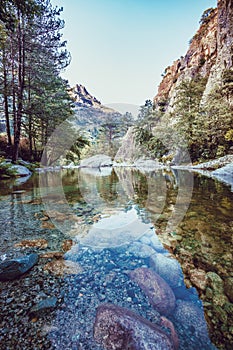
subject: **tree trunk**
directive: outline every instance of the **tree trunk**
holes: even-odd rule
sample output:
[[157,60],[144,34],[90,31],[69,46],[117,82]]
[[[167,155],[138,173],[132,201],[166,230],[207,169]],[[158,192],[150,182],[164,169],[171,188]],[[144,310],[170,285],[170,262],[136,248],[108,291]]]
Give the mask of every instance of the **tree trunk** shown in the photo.
[[4,102],[4,109],[6,124],[6,128],[8,144],[11,148],[12,144],[10,128],[10,118],[9,113],[8,94],[8,81],[7,76],[6,57],[5,50],[3,47],[3,66],[4,84],[4,91],[3,89],[4,98],[3,96]]
[[16,162],[18,158],[20,141],[21,133],[21,127],[23,111],[23,102],[24,84],[25,76],[24,78],[25,71],[24,73],[25,67],[25,57],[24,38],[23,27],[22,29],[23,24],[23,20],[22,15],[21,16],[19,9],[18,12],[18,65],[18,78],[17,101],[16,122],[14,126],[15,127],[14,134],[14,147],[12,161]]

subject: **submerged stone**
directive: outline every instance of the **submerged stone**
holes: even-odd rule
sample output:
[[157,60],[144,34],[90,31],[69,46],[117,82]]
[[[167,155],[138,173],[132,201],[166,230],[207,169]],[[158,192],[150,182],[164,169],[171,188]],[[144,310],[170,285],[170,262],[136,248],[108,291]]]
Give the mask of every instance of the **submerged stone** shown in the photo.
[[82,273],[83,269],[82,268],[77,262],[70,261],[70,260],[59,259],[55,259],[48,263],[44,266],[44,270],[54,275],[59,276],[74,274],[74,275]]
[[205,319],[203,310],[192,302],[180,300],[177,303],[176,308],[173,315],[177,323],[182,325],[186,328],[190,328],[191,327],[193,331],[193,335],[198,339],[199,339],[203,342],[209,342],[209,338],[208,334],[207,325]]
[[40,301],[33,307],[31,309],[29,314],[31,315],[29,316],[38,316],[44,312],[45,311],[55,308],[57,304],[57,300],[58,301],[56,297],[49,297]]
[[132,311],[113,304],[103,304],[98,307],[94,327],[94,337],[96,341],[102,345],[105,349],[112,350],[172,350],[174,347],[170,338],[160,327],[150,322]]
[[169,257],[162,254],[155,254],[151,256],[150,261],[150,265],[154,271],[158,274],[172,287],[178,287],[184,284],[183,279],[183,274],[179,262],[174,259]]
[[20,242],[15,244],[15,247],[19,247],[26,248],[33,247],[43,249],[47,248],[48,244],[47,240],[43,239],[36,239],[34,240],[23,240]]
[[34,253],[20,258],[5,261],[0,264],[0,280],[2,281],[13,280],[19,277],[26,272],[32,268],[38,261],[38,255]]
[[157,273],[152,270],[148,268],[137,268],[129,273],[130,278],[136,283],[138,284],[148,298],[150,302],[155,308],[158,312],[164,315],[168,315],[174,310],[175,306],[175,297],[173,291],[164,279],[160,277]]

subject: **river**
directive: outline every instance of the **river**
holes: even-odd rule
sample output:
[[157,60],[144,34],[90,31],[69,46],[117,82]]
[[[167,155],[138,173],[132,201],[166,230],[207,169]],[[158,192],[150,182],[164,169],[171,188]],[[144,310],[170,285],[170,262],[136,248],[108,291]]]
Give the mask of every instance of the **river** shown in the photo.
[[[0,339],[1,349],[104,349],[104,334],[102,342],[96,312],[100,304],[107,308],[109,304],[129,310],[156,325],[166,334],[176,349],[233,349],[233,271],[232,267],[233,195],[228,186],[217,181],[191,172],[178,170],[162,170],[147,172],[121,167],[115,168],[65,170],[36,174],[26,181],[1,181],[0,196],[0,259],[4,261],[36,252],[40,258],[38,263],[28,272],[19,278],[12,281],[0,282],[1,302],[1,322]],[[159,283],[154,276],[159,276],[166,284],[158,297],[164,302],[162,309],[151,294]],[[56,303],[48,308],[37,306],[49,298],[56,298]],[[174,297],[174,306],[167,295]],[[144,273],[147,277],[143,283]],[[137,317],[133,322],[134,327]]]

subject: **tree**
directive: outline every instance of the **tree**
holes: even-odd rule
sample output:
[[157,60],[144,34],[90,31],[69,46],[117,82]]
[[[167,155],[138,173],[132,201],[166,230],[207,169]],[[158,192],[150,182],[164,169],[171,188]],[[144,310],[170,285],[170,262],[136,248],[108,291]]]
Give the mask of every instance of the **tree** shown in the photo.
[[188,80],[183,80],[177,89],[176,98],[173,107],[172,117],[174,120],[174,125],[176,132],[180,134],[181,138],[185,140],[185,147],[187,146],[191,156],[192,160],[196,160],[199,155],[199,148],[198,144],[200,137],[200,120],[199,115],[202,115],[202,108],[201,101],[206,84],[206,79],[199,76],[194,79]]
[[64,23],[60,18],[61,9],[53,8],[49,0],[27,0],[23,2],[18,0],[3,0],[0,5],[3,14],[9,14],[5,17],[1,15],[0,30],[5,33],[1,37],[1,49],[0,72],[3,82],[0,93],[3,96],[9,146],[11,142],[11,123],[13,127],[13,136],[14,143],[12,161],[17,160],[20,149],[20,140],[22,136],[29,138],[29,159],[38,159],[48,138],[57,125],[72,114],[72,104],[67,92],[67,82],[60,79],[60,72],[70,63],[70,56],[65,48],[66,42],[62,41],[60,31],[64,28]]

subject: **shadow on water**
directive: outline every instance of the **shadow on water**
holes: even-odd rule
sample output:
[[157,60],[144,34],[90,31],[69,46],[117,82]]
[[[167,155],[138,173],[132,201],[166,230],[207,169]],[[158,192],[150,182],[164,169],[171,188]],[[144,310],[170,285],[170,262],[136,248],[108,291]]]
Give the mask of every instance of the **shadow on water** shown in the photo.
[[[29,339],[33,338],[34,348],[43,343],[45,348],[101,350],[111,331],[110,327],[102,334],[96,319],[96,311],[99,305],[103,305],[109,313],[108,304],[124,307],[118,313],[130,310],[157,326],[167,339],[172,348],[187,349],[215,349],[214,344],[220,349],[232,349],[232,310],[232,212],[233,206],[232,193],[223,185],[213,180],[198,176],[194,177],[186,171],[157,171],[146,173],[127,168],[106,169],[102,171],[91,169],[70,170],[45,174],[41,183],[36,175],[23,184],[4,182],[0,192],[0,224],[3,228],[0,240],[2,260],[31,252],[38,252],[41,257],[38,265],[26,277],[19,280],[2,284],[2,296],[5,303],[2,339],[8,348],[13,345],[12,338],[7,338],[7,330],[10,326],[14,338],[20,330],[25,350],[31,347]],[[58,304],[55,310],[37,315],[31,320],[27,308],[50,294],[58,296]],[[7,305],[13,293],[12,288],[17,289],[14,308],[18,311],[20,292],[26,294],[22,314],[27,323],[24,329],[19,327],[20,317],[9,322],[10,309]],[[139,325],[144,329],[137,316],[132,316],[130,329],[123,328],[127,312],[116,321],[123,332],[133,334],[133,329]],[[21,241],[37,241],[43,238],[47,243],[44,247],[29,246]],[[142,349],[146,348],[148,340],[143,332],[138,335]],[[63,258],[53,255],[46,259],[41,255],[54,251],[64,254]],[[30,278],[35,287],[28,291],[27,284]],[[138,349],[131,338],[130,349]],[[167,349],[158,343],[156,349]],[[65,241],[69,248],[64,248]]]

